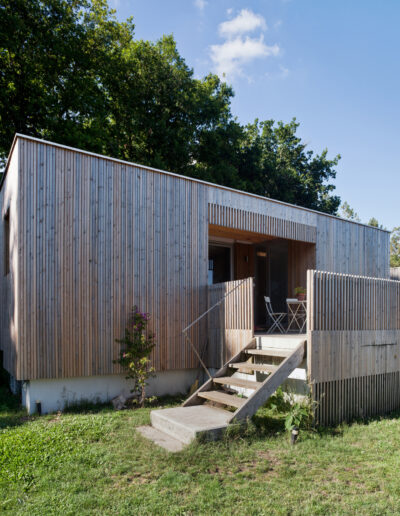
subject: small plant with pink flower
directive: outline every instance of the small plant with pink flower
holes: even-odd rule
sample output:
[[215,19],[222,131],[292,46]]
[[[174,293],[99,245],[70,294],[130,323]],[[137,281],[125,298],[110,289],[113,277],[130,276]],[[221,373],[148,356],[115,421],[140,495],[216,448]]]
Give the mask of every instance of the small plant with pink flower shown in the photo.
[[139,406],[143,408],[146,398],[146,391],[147,381],[149,377],[154,376],[154,370],[149,357],[155,345],[155,335],[148,330],[148,326],[150,318],[150,314],[139,311],[135,304],[129,320],[129,324],[125,331],[124,337],[115,341],[121,345],[119,359],[113,362],[118,363],[128,372],[126,378],[133,381],[133,387],[131,391],[134,395]]

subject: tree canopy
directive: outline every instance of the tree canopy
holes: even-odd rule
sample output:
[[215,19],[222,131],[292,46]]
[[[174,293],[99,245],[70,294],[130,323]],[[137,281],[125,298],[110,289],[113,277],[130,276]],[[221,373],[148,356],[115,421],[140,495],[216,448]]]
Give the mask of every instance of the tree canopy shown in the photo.
[[400,267],[400,227],[394,227],[391,233],[390,248],[390,263],[391,267]]
[[241,125],[231,112],[232,88],[213,74],[197,80],[178,51],[173,36],[163,36],[157,43],[135,39],[133,19],[119,22],[105,0],[1,0],[0,19],[2,30],[0,34],[0,159],[5,162],[15,131],[127,160],[199,178],[333,214],[337,212],[341,200],[333,194],[335,171],[340,155],[328,160],[327,150],[315,155],[297,135],[299,124],[294,119],[288,123],[256,120],[248,125]]

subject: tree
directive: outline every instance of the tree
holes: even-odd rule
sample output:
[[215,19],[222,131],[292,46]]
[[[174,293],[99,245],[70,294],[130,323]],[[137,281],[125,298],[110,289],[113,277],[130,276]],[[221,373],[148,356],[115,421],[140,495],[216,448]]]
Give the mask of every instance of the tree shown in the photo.
[[391,233],[390,248],[390,263],[391,267],[400,267],[400,227],[394,227]]
[[345,201],[340,207],[340,213],[341,217],[357,222],[361,222],[361,220],[357,213],[351,208],[349,204]]
[[104,81],[109,100],[111,125],[107,151],[113,155],[155,167],[170,170],[176,173],[201,177],[206,175],[205,167],[198,163],[202,158],[201,148],[205,140],[210,143],[210,134],[215,134],[219,127],[229,124],[231,116],[230,109],[230,99],[233,95],[232,90],[215,76],[211,75],[202,80],[194,79],[193,74],[177,51],[175,42],[171,36],[165,36],[156,43],[145,41],[131,41],[124,56],[115,72],[106,76]]
[[44,137],[96,151],[103,151],[104,131],[108,121],[107,103],[99,75],[108,61],[108,56],[120,45],[133,28],[129,23],[121,24],[111,19],[111,13],[104,0],[4,0],[0,12],[0,22],[2,29],[0,37],[0,154],[5,158],[15,132],[21,132],[35,136]]
[[294,120],[287,124],[268,120],[243,126],[233,117],[231,110],[232,88],[212,74],[197,80],[178,51],[173,36],[165,36],[155,43],[135,39],[133,21],[119,22],[105,0],[3,0],[0,11],[1,32],[0,37],[0,160],[5,160],[15,131],[154,167],[164,169],[330,213],[336,213],[340,202],[331,183],[340,155],[328,160],[326,150],[315,156],[296,134],[299,124]]
[[313,150],[307,150],[306,145],[296,134],[299,124],[294,118],[290,123],[276,122],[269,120],[261,122],[257,120],[245,127],[244,138],[241,148],[241,160],[239,168],[239,174],[244,189],[262,195],[294,204],[329,213],[335,214],[340,203],[340,198],[331,194],[335,187],[329,183],[336,175],[334,168],[340,160],[340,154],[329,161],[326,149],[319,155],[314,155]]
[[379,223],[377,219],[374,217],[373,217],[368,221],[368,225],[381,229],[385,229],[383,225]]
[[119,355],[119,359],[114,361],[122,366],[125,370],[127,375],[126,378],[132,380],[133,387],[131,391],[134,395],[140,407],[144,407],[146,396],[146,392],[147,380],[153,375],[154,369],[151,365],[150,355],[155,345],[155,335],[148,330],[150,315],[151,314],[140,312],[135,305],[129,319],[129,325],[125,329],[124,338],[115,340],[120,346]]

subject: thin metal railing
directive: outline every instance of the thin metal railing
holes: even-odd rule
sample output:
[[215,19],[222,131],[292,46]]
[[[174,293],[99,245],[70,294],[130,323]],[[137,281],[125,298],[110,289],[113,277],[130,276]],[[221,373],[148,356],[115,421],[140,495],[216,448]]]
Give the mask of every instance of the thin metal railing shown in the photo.
[[191,340],[187,334],[187,331],[190,329],[215,308],[220,305],[226,298],[236,290],[245,282],[250,278],[245,278],[233,288],[228,292],[217,302],[213,306],[209,308],[184,329],[183,328],[182,332],[185,338],[189,343],[197,357],[200,363],[211,380],[212,377],[209,371],[197,350]]

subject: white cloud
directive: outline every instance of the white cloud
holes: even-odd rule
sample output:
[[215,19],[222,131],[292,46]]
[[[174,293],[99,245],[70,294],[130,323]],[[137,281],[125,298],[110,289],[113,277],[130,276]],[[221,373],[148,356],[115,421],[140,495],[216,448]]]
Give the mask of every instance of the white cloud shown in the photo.
[[279,66],[280,72],[280,74],[282,78],[286,78],[290,73],[290,70],[282,65]]
[[205,8],[208,2],[205,0],[195,0],[194,3],[195,6],[201,11],[203,11]]
[[262,34],[258,39],[248,37],[244,38],[240,37],[228,40],[220,45],[212,45],[210,55],[212,61],[214,65],[215,72],[221,77],[231,77],[243,74],[243,66],[257,58],[259,58],[278,55],[280,50],[278,45],[269,46],[265,44]]
[[229,8],[226,10],[227,16],[231,16],[231,15],[233,12],[233,8]]
[[222,37],[231,38],[237,35],[242,34],[253,31],[257,29],[266,30],[267,26],[264,18],[260,15],[255,13],[248,9],[242,9],[238,15],[234,19],[223,22],[219,25],[219,33]]
[[[214,71],[220,78],[231,79],[237,76],[243,75],[245,65],[256,59],[279,55],[280,49],[277,44],[267,45],[264,41],[264,37],[262,33],[267,29],[267,25],[263,16],[254,13],[248,9],[242,9],[238,15],[231,20],[225,21],[220,24],[218,28],[219,35],[225,40],[223,43],[210,46],[210,57],[213,64]],[[258,37],[246,35],[246,33],[254,32],[258,29],[261,33]]]

